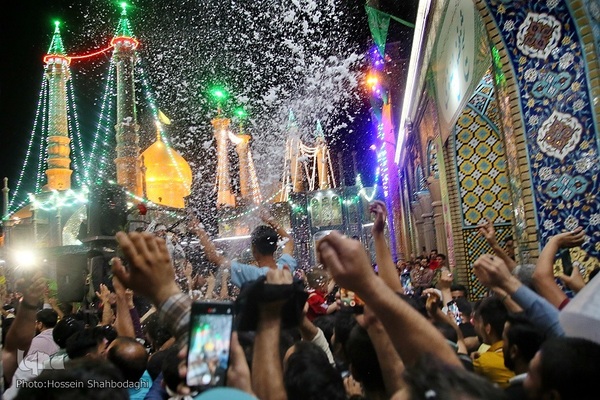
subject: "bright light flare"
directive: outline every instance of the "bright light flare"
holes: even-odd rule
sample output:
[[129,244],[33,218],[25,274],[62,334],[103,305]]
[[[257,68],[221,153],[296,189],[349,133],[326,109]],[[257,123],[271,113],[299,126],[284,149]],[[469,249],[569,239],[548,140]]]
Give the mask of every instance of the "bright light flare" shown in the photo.
[[33,250],[27,249],[16,249],[13,254],[16,265],[23,269],[30,269],[36,265],[39,261],[38,256]]

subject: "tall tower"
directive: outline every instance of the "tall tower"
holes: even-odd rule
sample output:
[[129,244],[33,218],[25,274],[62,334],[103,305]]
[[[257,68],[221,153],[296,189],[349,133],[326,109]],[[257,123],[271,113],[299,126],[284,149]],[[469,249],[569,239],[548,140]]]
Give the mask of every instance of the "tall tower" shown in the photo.
[[304,189],[304,185],[302,171],[302,165],[299,159],[300,157],[300,150],[301,143],[298,126],[292,110],[290,110],[288,121],[288,127],[289,133],[288,146],[290,166],[292,189],[293,192],[302,192]]
[[235,207],[235,198],[232,192],[231,188],[229,172],[228,143],[228,136],[230,121],[230,119],[222,117],[219,106],[219,113],[211,122],[213,126],[214,134],[216,140],[217,154],[217,207],[228,206]]
[[48,113],[47,160],[47,166],[46,173],[48,190],[65,190],[70,189],[72,171],[70,167],[71,162],[70,155],[70,141],[68,129],[67,106],[67,82],[70,78],[69,61],[65,53],[59,28],[58,20],[55,24],[55,29],[48,53],[44,58],[45,66],[45,76],[48,81],[49,95]]
[[239,163],[240,194],[243,199],[249,199],[252,194],[251,189],[249,161],[249,143],[251,136],[241,131],[236,135],[236,151],[238,155]]
[[318,185],[319,190],[322,190],[331,188],[328,174],[329,152],[325,139],[320,121],[317,120],[316,133],[316,153],[317,175],[319,180]]
[[115,127],[116,133],[116,147],[117,157],[115,161],[117,172],[117,183],[136,196],[142,196],[143,188],[142,181],[139,140],[139,125],[137,119],[134,76],[134,70],[136,58],[136,49],[139,43],[133,36],[126,11],[126,5],[124,4],[116,34],[111,43],[114,47],[113,60],[116,66],[117,76],[117,119]]

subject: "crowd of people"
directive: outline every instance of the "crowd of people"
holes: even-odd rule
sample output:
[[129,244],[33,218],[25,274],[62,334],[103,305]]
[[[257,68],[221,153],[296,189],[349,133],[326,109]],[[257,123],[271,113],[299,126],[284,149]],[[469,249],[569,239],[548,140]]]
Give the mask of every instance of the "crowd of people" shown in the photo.
[[[480,284],[488,288],[487,296],[472,303],[467,287],[459,283],[445,256],[434,251],[396,264],[385,239],[386,210],[384,203],[376,200],[371,206],[376,269],[361,242],[334,231],[315,244],[320,264],[307,269],[299,267],[294,257],[294,241],[288,232],[266,212],[261,215],[264,223],[251,232],[252,261],[229,259],[220,253],[198,219],[191,219],[187,230],[197,236],[204,256],[215,268],[208,273],[195,267],[164,233],[119,232],[116,238],[125,257],[112,259],[112,283],[97,287],[95,308],[82,310],[48,296],[47,283],[41,272],[8,286],[12,289],[3,293],[2,373],[5,399],[293,399],[410,399],[414,400],[475,399],[597,399],[594,377],[600,376],[600,305],[589,300],[600,290],[599,277],[575,267],[570,275],[560,275],[560,283],[571,290],[572,298],[556,282],[554,267],[557,252],[581,245],[585,239],[584,228],[550,237],[534,266],[521,266],[516,263],[512,243],[498,244],[492,223],[482,224],[479,231],[492,251],[479,257],[471,267]],[[235,309],[248,314],[254,300],[255,313],[245,315],[244,323],[253,329],[239,329],[222,343],[229,343],[229,359],[214,359],[226,371],[225,387],[193,388],[186,384],[186,361],[193,301],[236,301],[246,306]],[[259,295],[247,288],[262,283]],[[146,299],[153,307],[143,307],[138,299]],[[576,323],[578,311],[586,323]]]

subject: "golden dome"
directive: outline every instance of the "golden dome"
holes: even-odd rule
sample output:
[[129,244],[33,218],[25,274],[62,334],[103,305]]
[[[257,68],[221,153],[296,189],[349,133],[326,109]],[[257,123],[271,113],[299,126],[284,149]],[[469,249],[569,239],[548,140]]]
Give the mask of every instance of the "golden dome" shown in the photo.
[[157,134],[156,141],[141,154],[145,170],[145,181],[146,197],[151,201],[157,204],[178,208],[185,208],[184,198],[191,193],[192,175],[191,168],[184,158],[177,151],[165,144],[162,140],[159,128],[157,128]]

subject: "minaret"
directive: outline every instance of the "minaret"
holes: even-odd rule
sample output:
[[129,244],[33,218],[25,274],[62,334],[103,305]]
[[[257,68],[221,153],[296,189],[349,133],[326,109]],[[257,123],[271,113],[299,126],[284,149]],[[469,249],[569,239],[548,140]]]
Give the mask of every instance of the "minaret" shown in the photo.
[[290,154],[290,166],[292,189],[293,192],[300,192],[304,191],[304,185],[302,171],[302,166],[300,160],[300,148],[301,142],[298,131],[298,126],[292,110],[290,110],[287,127],[289,132],[288,147]]
[[139,138],[139,125],[137,120],[134,75],[134,69],[136,57],[136,49],[139,43],[133,36],[127,16],[125,3],[123,3],[121,16],[116,34],[111,43],[114,47],[113,60],[116,66],[117,76],[117,122],[115,126],[116,134],[116,145],[117,157],[115,161],[117,172],[117,182],[127,190],[140,197],[143,190],[140,155]]
[[250,172],[248,152],[249,152],[249,142],[251,137],[240,129],[240,132],[236,135],[236,150],[239,160],[240,193],[242,198],[250,200],[252,193],[250,185]]
[[325,140],[322,127],[320,122],[321,121],[317,120],[316,135],[316,146],[317,148],[316,153],[317,173],[319,181],[319,190],[329,189],[331,187],[330,185],[328,173],[328,167],[329,155],[327,146]]
[[46,177],[47,175],[47,190],[65,190],[70,189],[72,171],[70,167],[71,162],[70,155],[70,140],[68,132],[67,103],[67,82],[70,78],[69,65],[70,60],[66,56],[59,30],[59,22],[56,20],[54,34],[47,54],[44,58],[45,66],[45,76],[48,81],[49,93],[48,115],[47,162]]
[[235,198],[231,190],[230,178],[229,174],[228,143],[228,136],[230,119],[222,117],[219,106],[219,110],[217,115],[211,122],[213,126],[217,150],[217,207],[226,206],[235,207]]

